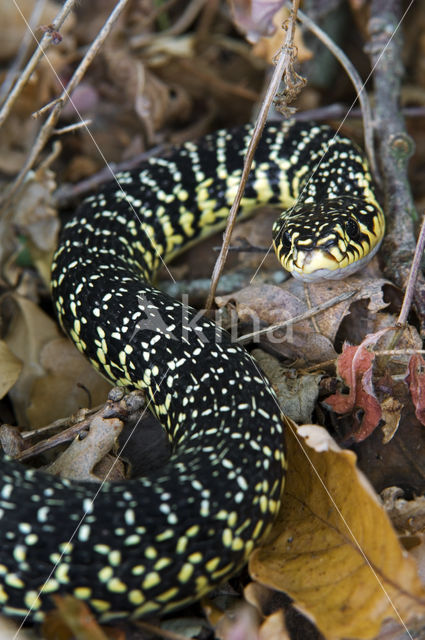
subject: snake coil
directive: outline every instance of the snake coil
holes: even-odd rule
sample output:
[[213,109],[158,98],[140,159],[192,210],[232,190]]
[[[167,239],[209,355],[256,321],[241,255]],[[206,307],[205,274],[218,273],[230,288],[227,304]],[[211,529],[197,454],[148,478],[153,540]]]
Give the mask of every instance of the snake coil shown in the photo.
[[[157,290],[150,282],[160,264],[223,225],[240,179],[242,163],[252,130],[249,126],[231,131],[222,131],[176,149],[166,158],[152,158],[136,170],[119,174],[114,182],[86,200],[64,228],[52,267],[52,294],[61,325],[79,349],[105,377],[124,387],[145,389],[151,407],[172,441],[173,453],[165,467],[137,480],[103,485],[94,501],[94,485],[54,478],[5,458],[1,462],[0,499],[0,609],[5,615],[40,620],[52,604],[52,593],[68,593],[86,601],[102,621],[168,612],[193,601],[236,572],[268,532],[279,509],[286,465],[283,438],[283,422],[273,391],[248,353],[213,323]],[[267,124],[242,201],[242,215],[264,202],[285,208],[274,228],[274,241],[279,260],[296,276],[309,279],[344,276],[364,264],[378,248],[384,229],[383,214],[374,196],[371,177],[363,153],[347,139],[337,136],[326,126],[292,123],[281,126]]]

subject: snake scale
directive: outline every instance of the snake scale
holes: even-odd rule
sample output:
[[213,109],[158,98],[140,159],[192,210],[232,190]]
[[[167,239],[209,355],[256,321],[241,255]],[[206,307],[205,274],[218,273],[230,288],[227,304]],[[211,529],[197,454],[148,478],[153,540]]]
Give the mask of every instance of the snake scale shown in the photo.
[[[282,418],[274,393],[247,351],[232,343],[228,334],[206,318],[157,290],[151,283],[158,266],[224,224],[238,185],[252,127],[222,130],[193,143],[184,144],[164,158],[151,158],[132,172],[124,172],[95,195],[87,198],[64,228],[52,266],[52,295],[61,326],[98,371],[116,384],[145,390],[150,405],[172,442],[173,452],[165,467],[130,482],[105,483],[93,501],[97,487],[89,483],[77,483],[53,477],[2,457],[0,483],[0,611],[9,616],[40,621],[52,604],[51,594],[68,593],[86,601],[101,621],[163,614],[196,600],[242,567],[253,548],[265,538],[279,509],[286,466]],[[365,157],[350,140],[336,135],[328,126],[293,122],[266,126],[242,200],[241,215],[266,202],[284,209],[274,227],[274,245],[282,265],[296,276],[309,280],[345,276],[360,267],[377,251],[383,235],[384,222]]]

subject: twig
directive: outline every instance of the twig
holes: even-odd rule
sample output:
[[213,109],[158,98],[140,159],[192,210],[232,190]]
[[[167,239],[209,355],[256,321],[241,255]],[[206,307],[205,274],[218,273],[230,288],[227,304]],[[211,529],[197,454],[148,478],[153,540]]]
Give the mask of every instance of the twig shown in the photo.
[[61,98],[59,97],[54,99],[42,107],[37,111],[32,113],[31,117],[34,119],[37,119],[49,111],[61,102]]
[[[354,87],[362,110],[363,118],[364,144],[374,176],[379,179],[379,175],[375,155],[373,140],[373,130],[372,113],[367,93],[363,82],[354,66],[345,54],[328,35],[303,12],[299,9],[298,16],[300,20],[331,52],[344,68]],[[349,109],[345,116],[349,114],[351,109]]]
[[[353,108],[348,110],[347,106],[343,104],[336,103],[303,111],[297,112],[292,117],[298,121],[317,120],[315,121],[338,119],[344,117],[347,119],[354,119],[362,118],[362,110],[358,108]],[[425,118],[425,106],[406,106],[401,109],[402,114],[406,117],[413,118]]]
[[[79,83],[122,12],[130,0],[119,0],[85,55],[70,80],[66,88],[62,85],[63,89],[62,93],[57,103],[47,118],[36,139],[31,149],[28,157],[23,167],[15,180],[6,192],[4,199],[6,201],[15,193],[25,179],[26,175],[31,169],[41,151],[44,147],[51,135],[61,112],[64,106],[70,98],[72,92]],[[78,114],[78,109],[73,105]]]
[[397,322],[397,326],[404,326],[407,321],[414,294],[416,282],[421,264],[425,243],[425,215],[424,215],[414,255],[407,283],[403,302]]
[[73,132],[82,128],[87,128],[90,124],[91,126],[92,120],[90,119],[86,119],[88,120],[83,120],[63,127],[59,129],[55,129],[51,132],[55,135],[62,135],[68,133]]
[[[77,424],[81,425],[86,422],[90,423],[92,416],[104,407],[103,403],[92,409],[80,409],[78,414],[58,419],[48,425],[28,431],[22,431],[20,434],[23,440],[28,440],[42,436],[51,431],[55,431],[59,429],[62,431],[68,428],[74,427]],[[87,423],[84,428],[87,428]]]
[[7,72],[6,76],[0,88],[0,104],[5,100],[19,73],[19,70],[25,59],[32,43],[32,32],[37,26],[40,20],[46,1],[47,0],[37,0],[29,20],[29,27],[25,32],[21,42],[16,56]]
[[[374,355],[378,356],[397,355],[406,355],[425,354],[425,350],[415,349],[389,349],[385,350],[381,350],[373,351]],[[403,373],[403,378],[405,375]]]
[[187,640],[187,636],[164,629],[154,624],[144,621],[138,620],[133,624],[137,627],[161,637],[165,640]]
[[195,19],[206,3],[206,0],[192,0],[175,23],[168,29],[159,33],[143,34],[131,38],[130,43],[130,47],[133,49],[146,46],[159,37],[167,37],[179,35],[187,29]]
[[245,335],[241,336],[234,341],[238,343],[246,342],[252,339],[278,329],[282,329],[286,327],[310,318],[327,309],[334,306],[356,294],[359,291],[355,290],[349,292],[345,292],[311,309],[288,320]]
[[[238,246],[229,245],[228,250],[229,252],[242,253],[261,253],[265,254],[269,252],[269,248],[255,246],[250,244],[249,242],[245,242],[245,243]],[[216,252],[221,250],[221,246],[215,246],[211,249]]]
[[226,260],[231,237],[235,222],[237,213],[251,167],[255,151],[260,139],[261,134],[266,121],[267,115],[284,73],[288,70],[290,64],[293,56],[293,42],[296,18],[299,5],[299,0],[293,0],[293,4],[290,17],[288,23],[287,33],[284,46],[281,51],[268,88],[267,93],[261,106],[254,128],[252,136],[246,155],[241,178],[233,204],[229,213],[229,217],[223,239],[223,243],[221,251],[217,259],[212,276],[211,288],[206,303],[206,311],[211,310],[213,303],[215,294],[220,276],[222,272]]
[[[408,281],[410,264],[415,251],[414,227],[418,219],[408,179],[407,170],[408,161],[413,152],[414,145],[410,137],[406,132],[405,125],[399,106],[403,72],[402,57],[403,38],[401,24],[403,19],[413,2],[410,2],[402,16],[400,0],[373,0],[371,4],[371,16],[369,25],[370,39],[368,50],[372,63],[375,68],[374,79],[375,98],[374,117],[379,148],[381,167],[384,180],[387,220],[387,232],[381,253],[384,261],[384,274],[403,289]],[[425,326],[425,281],[422,274],[418,274],[417,287],[414,298],[421,320],[421,325]]]
[[[45,54],[52,43],[52,37],[51,32],[46,32],[39,43],[37,48],[25,68],[19,76],[16,83],[0,111],[0,128],[10,113],[11,109],[26,83],[41,59]],[[67,0],[57,15],[52,24],[54,31],[59,31],[62,25],[71,11],[78,2],[78,0]]]

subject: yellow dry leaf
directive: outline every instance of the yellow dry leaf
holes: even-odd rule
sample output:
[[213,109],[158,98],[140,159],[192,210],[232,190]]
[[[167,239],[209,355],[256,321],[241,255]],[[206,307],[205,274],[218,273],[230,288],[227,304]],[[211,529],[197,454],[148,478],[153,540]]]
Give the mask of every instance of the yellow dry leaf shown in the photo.
[[311,619],[327,639],[344,638],[370,639],[376,635],[384,619],[391,617],[408,622],[415,615],[425,615],[425,590],[418,577],[416,563],[403,549],[379,500],[366,478],[356,467],[356,456],[352,451],[341,450],[323,428],[311,424],[297,428],[294,423],[288,421],[288,458],[290,464],[283,504],[276,526],[277,537],[268,545],[255,551],[250,560],[250,572],[252,577],[266,586],[286,592],[295,602],[295,606]]

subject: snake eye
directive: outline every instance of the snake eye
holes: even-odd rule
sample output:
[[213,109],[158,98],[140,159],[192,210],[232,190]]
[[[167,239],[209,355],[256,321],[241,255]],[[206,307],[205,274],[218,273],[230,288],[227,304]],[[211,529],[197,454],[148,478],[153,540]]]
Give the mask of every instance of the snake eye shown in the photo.
[[346,232],[350,239],[354,239],[358,237],[360,233],[360,229],[358,224],[357,221],[352,218],[350,218],[346,221],[345,226],[345,228]]
[[279,244],[281,249],[286,252],[290,250],[292,246],[292,242],[290,232],[286,231],[281,234]]

